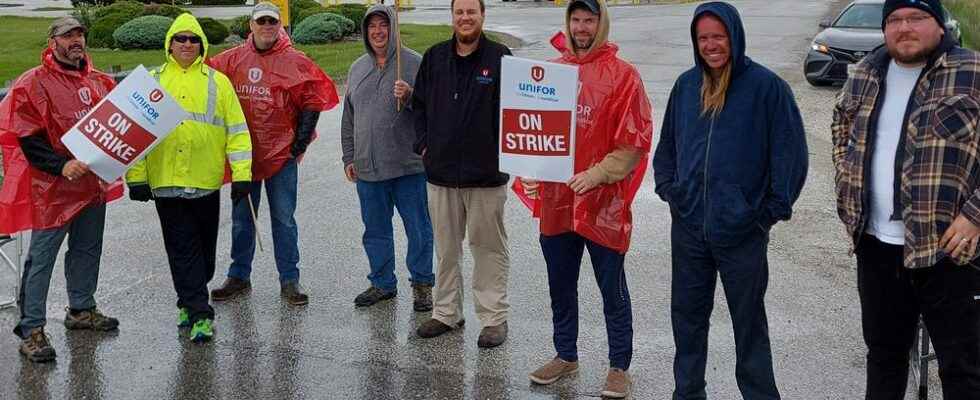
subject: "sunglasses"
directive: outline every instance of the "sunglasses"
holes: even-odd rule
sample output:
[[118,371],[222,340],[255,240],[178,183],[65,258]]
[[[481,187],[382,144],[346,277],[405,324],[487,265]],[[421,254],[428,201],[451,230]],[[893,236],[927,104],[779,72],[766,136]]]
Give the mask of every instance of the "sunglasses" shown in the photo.
[[184,43],[189,42],[193,44],[201,44],[202,42],[201,38],[197,36],[177,35],[172,37],[173,41],[180,43]]
[[277,25],[280,21],[276,19],[271,17],[262,17],[255,20],[255,22],[259,25]]

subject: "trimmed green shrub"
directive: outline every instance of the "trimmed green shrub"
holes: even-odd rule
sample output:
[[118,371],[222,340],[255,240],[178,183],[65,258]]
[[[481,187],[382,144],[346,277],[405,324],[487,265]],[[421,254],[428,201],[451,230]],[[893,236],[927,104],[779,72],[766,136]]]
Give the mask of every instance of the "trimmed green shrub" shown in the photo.
[[163,49],[167,32],[174,20],[164,16],[151,15],[149,16],[142,16],[125,23],[114,32],[113,37],[120,48],[127,49]]
[[96,22],[112,14],[119,14],[128,16],[132,19],[142,15],[144,10],[144,5],[141,3],[133,1],[120,1],[110,5],[98,8],[94,10],[92,16]]
[[318,14],[327,13],[331,11],[327,8],[319,7],[314,8],[309,8],[301,10],[297,12],[293,11],[290,17],[290,22],[293,27],[297,27],[302,21],[310,16]]
[[343,28],[328,14],[319,14],[308,17],[297,26],[293,32],[293,38],[297,43],[304,44],[320,44],[327,43],[338,40],[344,37],[343,32]]
[[326,14],[331,16],[329,17],[322,17],[335,21],[341,27],[343,36],[347,36],[356,32],[355,23],[351,20],[334,12],[335,10],[331,8],[321,8],[315,9],[308,9],[301,12],[297,19],[293,21],[294,26],[298,26],[302,21],[311,16],[316,15],[321,15]]
[[230,34],[229,29],[223,24],[212,18],[206,17],[198,18],[198,21],[202,27],[208,40],[209,44],[215,45],[216,44],[221,44]]
[[235,18],[231,24],[230,31],[243,39],[246,39],[250,33],[250,25],[249,23],[251,19],[250,15],[243,15]]
[[87,46],[94,48],[106,48],[115,47],[115,41],[113,35],[117,29],[134,18],[132,15],[118,14],[110,14],[95,21],[94,25],[89,29],[87,37]]
[[314,8],[322,8],[321,4],[314,0],[290,0],[289,3],[290,17],[298,15],[301,10],[309,9]]
[[149,4],[144,7],[142,14],[143,16],[150,15],[154,15],[163,16],[176,19],[180,15],[184,13],[188,13],[189,11],[179,7],[167,4]]
[[354,22],[354,28],[353,32],[360,32],[363,19],[367,11],[367,7],[363,4],[355,3],[344,3],[335,6],[329,7],[330,12],[343,16]]
[[192,0],[191,3],[193,5],[204,5],[208,6],[217,5],[244,5],[246,0]]

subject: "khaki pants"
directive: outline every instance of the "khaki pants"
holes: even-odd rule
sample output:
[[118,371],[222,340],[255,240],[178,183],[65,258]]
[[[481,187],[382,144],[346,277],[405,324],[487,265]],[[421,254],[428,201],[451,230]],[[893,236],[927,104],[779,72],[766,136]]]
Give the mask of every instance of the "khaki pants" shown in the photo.
[[490,188],[450,188],[428,184],[428,203],[434,236],[437,261],[436,281],[433,293],[433,318],[447,325],[454,326],[462,320],[463,278],[460,262],[462,255],[462,241],[466,236],[474,262],[472,285],[476,313],[483,326],[496,326],[506,322],[509,305],[507,301],[507,288],[509,268],[509,252],[507,248],[507,237],[503,220],[505,203],[507,196],[506,186]]

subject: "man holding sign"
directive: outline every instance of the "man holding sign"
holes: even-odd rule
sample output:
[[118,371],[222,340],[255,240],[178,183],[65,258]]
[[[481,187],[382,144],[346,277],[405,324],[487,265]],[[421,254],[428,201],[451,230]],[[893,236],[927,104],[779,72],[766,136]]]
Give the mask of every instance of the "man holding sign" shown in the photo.
[[167,63],[152,72],[166,91],[193,117],[181,122],[178,127],[129,171],[126,177],[132,199],[138,201],[154,200],[159,217],[175,290],[178,298],[178,327],[191,329],[189,338],[197,343],[212,340],[214,311],[209,304],[208,282],[214,277],[220,205],[219,191],[224,179],[226,162],[230,166],[232,182],[231,198],[236,203],[245,198],[251,190],[252,145],[244,114],[229,78],[204,63],[209,45],[203,30],[192,14],[183,14],[174,21],[167,33],[165,47]]
[[85,27],[72,17],[55,20],[49,28],[48,45],[42,55],[42,65],[26,72],[18,79],[0,106],[0,145],[3,149],[4,169],[8,172],[0,196],[0,232],[9,233],[33,228],[18,301],[22,317],[13,331],[23,339],[20,350],[30,361],[39,362],[55,360],[56,354],[44,332],[47,294],[57,255],[65,237],[69,236],[65,265],[69,307],[64,323],[68,329],[115,330],[118,320],[106,316],[97,310],[94,295],[97,285],[102,247],[107,185],[91,172],[86,164],[76,160],[61,142],[61,137],[115,86],[112,78],[94,69],[85,50]]
[[[574,176],[566,183],[543,182],[521,179],[514,186],[540,219],[540,242],[547,266],[553,318],[554,344],[558,355],[528,376],[536,384],[550,384],[577,370],[578,303],[577,286],[583,250],[588,249],[602,297],[609,344],[609,368],[602,395],[608,398],[626,398],[631,382],[627,373],[632,357],[632,313],[624,266],[624,257],[629,245],[632,228],[631,204],[646,171],[646,159],[651,147],[652,133],[652,110],[640,76],[635,68],[617,56],[618,46],[607,41],[611,18],[602,0],[574,0],[569,3],[566,14],[566,32],[555,36],[552,43],[563,54],[556,62],[579,66],[580,91],[578,97],[575,142]],[[559,141],[545,142],[538,140],[524,145],[540,149],[564,145]]]

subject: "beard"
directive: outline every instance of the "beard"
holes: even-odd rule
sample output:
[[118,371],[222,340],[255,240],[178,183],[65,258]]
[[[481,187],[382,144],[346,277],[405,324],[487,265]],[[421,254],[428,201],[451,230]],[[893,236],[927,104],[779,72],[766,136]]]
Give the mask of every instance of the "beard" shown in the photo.
[[889,46],[888,49],[889,55],[896,61],[905,64],[918,64],[926,62],[928,59],[938,46],[939,43],[927,44],[917,50],[910,52],[902,52],[899,50],[900,44],[905,38],[899,38],[899,39],[895,46]]
[[595,41],[595,37],[593,36],[587,39],[583,40],[578,39],[573,37],[573,40],[572,40],[575,50],[587,50],[591,48]]
[[84,54],[85,49],[84,45],[76,44],[72,44],[74,45],[66,46],[56,45],[55,51],[59,57],[63,60],[75,63],[77,63],[84,59]]
[[480,30],[475,30],[469,34],[464,34],[456,31],[456,37],[459,42],[466,45],[472,44],[478,40],[481,34]]

